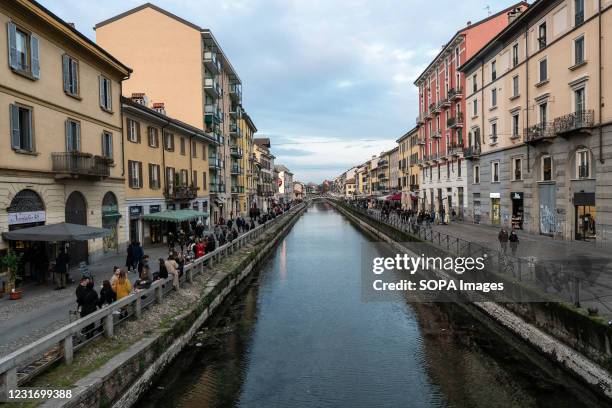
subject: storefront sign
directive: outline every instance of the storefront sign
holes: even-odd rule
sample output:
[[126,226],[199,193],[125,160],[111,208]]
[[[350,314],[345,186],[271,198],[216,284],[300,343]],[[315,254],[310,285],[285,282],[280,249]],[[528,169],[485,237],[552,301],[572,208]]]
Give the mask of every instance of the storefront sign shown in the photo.
[[150,205],[149,208],[149,213],[156,213],[161,211],[161,206],[159,205]]
[[500,193],[490,193],[490,198],[500,198]]
[[142,206],[132,206],[130,207],[129,208],[129,214],[131,218],[139,218],[142,213]]
[[8,224],[11,225],[30,223],[44,222],[46,219],[46,211],[33,211],[31,212],[8,213]]
[[511,199],[514,200],[523,200],[523,192],[511,192]]

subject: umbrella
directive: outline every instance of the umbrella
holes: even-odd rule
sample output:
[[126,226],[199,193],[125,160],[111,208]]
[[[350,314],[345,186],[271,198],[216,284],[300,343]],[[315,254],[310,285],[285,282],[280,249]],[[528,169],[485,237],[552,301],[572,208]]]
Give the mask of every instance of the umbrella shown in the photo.
[[8,232],[4,232],[2,235],[4,239],[9,240],[32,241],[47,241],[51,242],[60,241],[86,241],[95,238],[103,237],[111,234],[111,230],[103,228],[92,227],[78,224],[74,224],[62,222],[57,224],[51,224],[26,228]]

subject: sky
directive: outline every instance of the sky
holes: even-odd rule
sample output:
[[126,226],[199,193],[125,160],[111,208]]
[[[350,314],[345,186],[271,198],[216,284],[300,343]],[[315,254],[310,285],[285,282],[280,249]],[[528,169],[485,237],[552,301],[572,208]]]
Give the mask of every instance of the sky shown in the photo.
[[[412,83],[452,36],[469,21],[475,22],[507,7],[513,3],[496,0],[163,0],[155,0],[154,4],[213,32],[243,82],[243,105],[258,128],[257,137],[270,137],[277,164],[285,164],[294,174],[294,180],[319,183],[324,179],[332,179],[344,171],[394,147],[398,138],[414,127],[418,109],[416,88]],[[75,23],[78,30],[95,40],[93,27],[96,23],[142,4],[142,0],[77,1],[73,0],[38,0],[65,21]]]

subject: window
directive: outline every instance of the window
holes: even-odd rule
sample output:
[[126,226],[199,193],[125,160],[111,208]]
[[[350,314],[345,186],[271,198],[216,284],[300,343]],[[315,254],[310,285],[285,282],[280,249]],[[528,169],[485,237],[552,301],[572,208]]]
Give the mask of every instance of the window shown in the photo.
[[206,145],[204,144],[202,144],[202,159],[205,160],[207,159]]
[[140,162],[128,160],[128,171],[129,187],[135,189],[142,188],[142,163]]
[[136,121],[129,118],[128,117],[126,121],[127,123],[127,137],[130,142],[139,143],[140,143],[140,123]]
[[461,167],[461,158],[458,158],[457,161],[457,174],[458,178],[461,178],[462,174]]
[[541,175],[541,180],[544,181],[551,181],[553,178],[553,166],[552,157],[548,155],[542,156],[541,163],[542,170]]
[[203,185],[202,183],[202,190],[206,191],[207,189],[207,174],[208,173],[204,172],[202,174]]
[[154,164],[150,164],[148,165],[149,169],[149,188],[152,189],[159,189],[161,185],[160,180],[160,165]]
[[499,162],[492,162],[491,165],[491,177],[492,175],[491,181],[494,182],[499,182]]
[[194,188],[197,188],[198,184],[197,179],[198,181],[197,172],[196,170],[193,170],[192,175],[192,184]]
[[107,131],[103,131],[101,136],[102,152],[102,156],[109,159],[113,159],[113,137],[112,133]]
[[165,132],[164,135],[164,146],[165,150],[170,151],[174,151],[174,135],[171,133]]
[[547,67],[547,59],[545,58],[539,61],[539,81],[540,83],[544,82],[548,80]]
[[63,88],[66,93],[73,96],[79,96],[79,64],[77,60],[73,58],[66,54],[62,55],[63,77]]
[[474,171],[474,179],[473,183],[475,184],[479,184],[480,180],[480,170],[479,165],[476,165],[473,167]]
[[441,173],[440,164],[438,164],[437,167],[437,180],[440,181],[441,177]]
[[512,115],[512,133],[511,137],[514,138],[518,138],[520,134],[519,125],[520,127],[520,122],[519,113],[516,113]]
[[576,152],[576,174],[577,178],[581,179],[590,178],[589,154],[588,150],[580,150]]
[[515,181],[522,180],[522,159],[520,158],[515,158],[512,160],[513,168],[513,180]]
[[187,186],[188,184],[188,171],[185,169],[181,169],[180,172],[179,177],[179,181],[181,186]]
[[478,88],[477,83],[477,74],[474,74],[472,78],[472,82],[473,92],[477,92]]
[[581,64],[585,62],[584,49],[584,36],[581,36],[574,40],[574,64],[577,65]]
[[172,187],[174,184],[175,173],[175,169],[171,167],[166,167],[166,183],[167,187]]
[[80,133],[81,135],[80,123],[72,119],[68,119],[65,123],[66,148],[67,152],[76,152],[80,151]]
[[[575,112],[580,113],[585,111],[586,110],[585,99],[585,88],[583,87],[575,90],[574,92],[575,108]],[[576,119],[582,120],[582,116]]]
[[40,79],[39,51],[39,41],[37,37],[30,33],[18,27],[13,23],[9,21],[8,26],[9,56],[9,65],[12,70],[16,72],[27,76],[33,79]]
[[192,155],[193,158],[197,158],[197,143],[196,141],[192,141],[191,151]]
[[491,91],[491,107],[493,108],[497,107],[497,88],[493,88]]
[[518,97],[519,95],[519,76],[517,75],[512,78],[512,97]]
[[519,61],[519,47],[518,43],[512,46],[512,67],[516,67],[518,65]]
[[108,111],[112,111],[111,81],[107,78],[101,75],[100,74],[99,81],[100,101],[100,105],[104,110]]
[[150,147],[157,148],[159,145],[159,131],[157,128],[153,127],[148,127],[148,144]]
[[495,122],[493,123],[491,123],[491,127],[490,144],[494,144],[497,143],[498,136],[497,133],[497,123]]
[[186,138],[182,137],[180,139],[180,153],[181,155],[185,155],[185,139]]
[[474,99],[473,104],[473,116],[477,116],[478,114],[478,100],[476,99]]
[[491,64],[491,80],[494,81],[495,81],[497,77],[496,66],[496,61],[492,61]]
[[446,169],[446,173],[447,173],[446,175],[447,179],[450,179],[450,164],[451,163],[447,162]]
[[547,43],[546,34],[546,24],[545,22],[539,25],[538,31],[539,35],[537,41],[538,39],[538,49],[540,50],[546,47]]
[[33,127],[33,114],[31,108],[14,104],[10,104],[11,119],[10,117],[11,125],[11,144],[13,149],[19,151],[34,152]]
[[584,0],[574,0],[575,10],[575,24],[576,26],[581,25],[584,21]]
[[546,102],[539,104],[539,117],[541,126],[544,127],[546,126],[547,118],[547,102]]

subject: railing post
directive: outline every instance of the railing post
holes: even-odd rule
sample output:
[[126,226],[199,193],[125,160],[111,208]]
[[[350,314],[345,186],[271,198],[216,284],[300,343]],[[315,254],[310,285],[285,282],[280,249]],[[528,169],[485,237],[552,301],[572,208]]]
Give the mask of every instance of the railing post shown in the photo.
[[161,303],[163,299],[163,290],[161,282],[155,289],[155,293],[156,301],[157,303]]
[[193,266],[186,271],[186,274],[187,282],[191,284],[193,283]]
[[142,315],[142,298],[138,292],[136,295],[137,296],[135,304],[135,315],[137,319],[140,319]]
[[7,399],[9,395],[9,391],[17,389],[18,385],[17,369],[18,368],[14,367],[3,373],[0,376],[0,398]]
[[109,313],[104,319],[104,333],[105,337],[109,338],[113,336],[114,334],[114,328],[113,313]]
[[73,338],[71,333],[67,337],[62,340],[60,345],[63,351],[63,362],[67,365],[71,365],[73,361],[74,348],[73,347]]

